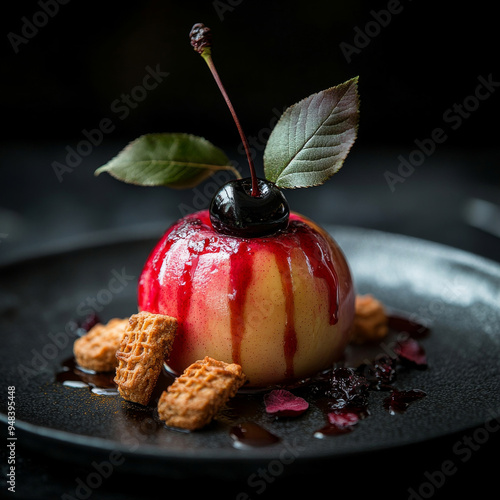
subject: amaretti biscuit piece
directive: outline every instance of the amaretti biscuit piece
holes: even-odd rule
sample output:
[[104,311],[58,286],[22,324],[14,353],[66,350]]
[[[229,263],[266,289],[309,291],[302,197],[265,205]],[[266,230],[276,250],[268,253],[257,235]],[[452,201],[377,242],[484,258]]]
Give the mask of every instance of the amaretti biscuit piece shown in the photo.
[[177,327],[177,320],[170,316],[141,312],[131,316],[123,338],[116,355],[119,362],[116,371],[115,382],[117,383],[119,392],[124,399],[144,405],[148,403],[162,367],[164,361],[168,356],[172,347]]
[[371,342],[380,340],[386,336],[388,332],[388,318],[382,303],[371,295],[358,295],[355,299],[355,315],[351,340],[355,343]]
[[85,334],[74,342],[73,349],[74,355],[77,363],[80,367],[98,372],[102,372],[113,371],[118,364],[116,354],[128,323],[128,319],[113,318],[106,324],[98,323]]
[[161,396],[158,403],[158,415],[169,426],[191,430],[196,430],[208,424],[229,399],[235,395],[238,390],[245,382],[246,378],[240,365],[234,363],[230,364],[207,357],[195,362],[185,369],[182,375],[175,380]]

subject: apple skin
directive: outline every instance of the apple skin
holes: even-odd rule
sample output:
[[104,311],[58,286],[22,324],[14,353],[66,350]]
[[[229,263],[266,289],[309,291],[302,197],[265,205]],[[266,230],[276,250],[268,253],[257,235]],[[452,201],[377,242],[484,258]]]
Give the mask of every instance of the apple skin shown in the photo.
[[329,367],[341,357],[348,342],[353,322],[355,293],[348,264],[340,248],[329,234],[308,218],[292,212],[287,229],[267,237],[245,238],[224,235],[215,231],[211,224],[208,209],[183,217],[169,228],[153,250],[146,262],[139,280],[138,295],[139,310],[176,317],[180,326],[167,364],[173,372],[180,374],[188,365],[208,355],[218,360],[240,364],[249,381],[248,386],[258,388],[282,385],[310,376]]

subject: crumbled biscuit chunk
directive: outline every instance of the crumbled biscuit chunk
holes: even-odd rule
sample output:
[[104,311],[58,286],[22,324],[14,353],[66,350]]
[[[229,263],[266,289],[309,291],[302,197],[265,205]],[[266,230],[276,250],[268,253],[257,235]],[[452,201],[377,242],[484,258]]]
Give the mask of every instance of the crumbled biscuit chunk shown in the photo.
[[128,324],[128,319],[113,318],[106,324],[98,323],[93,327],[84,335],[76,340],[73,347],[74,355],[77,363],[80,367],[98,372],[104,372],[114,370],[118,364],[116,357],[116,352],[124,335],[125,329]]
[[170,426],[191,430],[195,430],[201,428],[210,422],[217,413],[245,382],[246,378],[239,364],[231,364],[216,360],[207,356],[202,360],[197,361],[184,370],[183,374],[175,380],[161,396],[158,405],[158,412],[160,419]]
[[149,313],[144,311],[131,316],[123,338],[116,355],[119,362],[116,372],[115,381],[117,383],[119,392],[124,399],[144,405],[148,403],[164,362],[171,350],[177,328],[177,320],[169,316]]
[[355,343],[371,342],[379,340],[386,336],[388,332],[388,319],[383,304],[368,293],[367,295],[358,295],[355,299],[355,313],[353,329],[351,340]]

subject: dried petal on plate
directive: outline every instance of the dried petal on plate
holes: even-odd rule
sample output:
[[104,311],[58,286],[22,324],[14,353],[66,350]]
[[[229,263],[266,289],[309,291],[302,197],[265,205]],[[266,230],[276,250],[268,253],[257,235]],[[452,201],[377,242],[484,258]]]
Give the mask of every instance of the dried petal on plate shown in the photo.
[[426,353],[424,349],[419,342],[412,338],[408,338],[408,339],[398,343],[395,347],[395,352],[402,361],[406,361],[411,363],[422,368],[427,367],[427,362]]
[[281,417],[293,417],[298,416],[305,412],[308,409],[309,405],[303,398],[296,396],[289,391],[281,389],[277,389],[270,392],[264,396],[264,400],[266,408],[266,413]]
[[358,413],[345,410],[336,410],[327,414],[328,422],[325,426],[314,433],[315,437],[320,439],[326,436],[333,435],[339,435],[351,432],[360,419],[361,418]]

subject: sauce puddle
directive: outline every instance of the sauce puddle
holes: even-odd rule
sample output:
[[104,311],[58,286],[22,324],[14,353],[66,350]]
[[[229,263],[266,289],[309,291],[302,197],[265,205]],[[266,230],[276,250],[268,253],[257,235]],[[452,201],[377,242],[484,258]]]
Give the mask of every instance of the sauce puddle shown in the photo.
[[87,388],[95,394],[106,396],[115,396],[119,394],[117,387],[113,380],[115,375],[114,372],[99,373],[79,367],[76,363],[74,358],[69,358],[62,363],[60,371],[56,374],[56,381],[67,387],[80,388]]
[[237,448],[244,448],[268,446],[280,442],[281,439],[256,423],[251,421],[247,421],[231,427],[229,433],[233,441],[233,446]]

